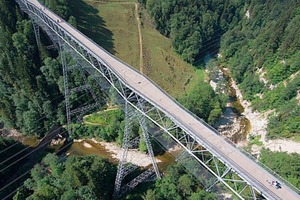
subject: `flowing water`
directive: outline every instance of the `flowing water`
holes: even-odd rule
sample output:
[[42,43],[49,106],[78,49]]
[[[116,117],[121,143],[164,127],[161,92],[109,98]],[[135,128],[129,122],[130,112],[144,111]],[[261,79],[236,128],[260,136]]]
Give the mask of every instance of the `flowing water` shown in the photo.
[[68,150],[67,153],[70,153],[70,155],[84,156],[87,155],[96,155],[109,160],[114,163],[118,162],[113,158],[111,153],[107,151],[105,147],[102,145],[98,143],[96,143],[90,140],[83,140],[81,141],[75,141],[72,145]]
[[235,117],[236,119],[236,123],[240,123],[236,126],[236,130],[232,130],[232,134],[229,138],[235,143],[246,140],[247,136],[250,131],[251,127],[250,121],[242,114],[244,112],[244,108],[239,100],[236,95],[236,90],[232,87],[232,83],[233,81],[229,71],[225,70],[226,69],[221,68],[222,73],[226,81],[226,86],[227,94],[229,98],[227,106],[227,109],[229,109],[229,111],[224,113],[226,118],[227,117],[226,115],[230,116],[230,115]]
[[[228,97],[229,99],[226,106],[225,110],[223,114],[214,126],[218,129],[220,133],[236,143],[242,142],[246,140],[251,128],[250,122],[242,113],[244,112],[244,108],[241,103],[239,99],[237,98],[236,91],[232,85],[233,81],[230,72],[226,69],[222,67],[214,66],[218,68],[213,69],[213,78],[214,80],[210,82],[211,85],[215,90],[218,83],[220,82],[222,90]],[[212,57],[216,57],[216,55],[208,55],[204,59],[206,69],[208,64]],[[225,82],[225,84],[222,83]]]
[[[83,156],[86,155],[96,155],[107,159],[111,162],[117,164],[118,162],[119,161],[114,158],[113,159],[112,153],[106,150],[106,148],[102,145],[98,143],[96,143],[90,140],[84,140],[80,141],[75,141],[67,152],[71,155]],[[155,157],[160,160],[162,161],[158,163],[158,166],[161,171],[165,171],[168,165],[175,163],[175,162],[174,158],[167,152],[162,155],[159,155]],[[144,155],[147,156],[149,155]]]
[[[244,109],[239,99],[237,98],[235,89],[232,86],[232,79],[230,74],[226,69],[221,69],[222,73],[226,80],[226,88],[229,99],[226,110],[224,113],[224,119],[219,119],[226,124],[235,123],[229,119],[235,118],[240,119],[236,121],[239,123],[238,129],[232,134],[228,137],[234,142],[237,143],[237,142],[245,140],[250,130],[251,126],[249,120],[242,115]],[[82,140],[80,141],[75,141],[67,151],[71,155],[83,156],[86,155],[96,155],[105,158],[114,163],[119,163],[114,157],[113,159],[112,153],[107,150],[103,145],[94,142],[90,140]],[[159,169],[162,171],[166,170],[167,166],[175,162],[174,156],[167,152],[162,155],[156,156],[157,159],[162,160],[158,164]],[[40,141],[35,137],[31,137],[19,136],[14,138],[26,145],[34,147]],[[52,151],[56,151],[63,145],[56,145],[51,147]],[[206,59],[209,60],[209,58]]]
[[[73,143],[67,151],[66,153],[70,155],[82,156],[89,155],[94,155],[107,159],[111,162],[117,164],[118,160],[114,158],[113,157],[113,153],[108,151],[104,146],[91,140],[85,139],[87,140],[81,140],[73,142]],[[159,155],[155,157],[162,162],[157,163],[160,170],[161,172],[165,171],[168,165],[169,165],[176,162],[175,161],[174,157],[170,154],[166,152],[162,155]],[[40,140],[36,137],[29,137],[18,134],[19,135],[10,137],[22,143],[27,146],[34,147],[38,144]],[[51,152],[58,152],[63,145],[64,144],[57,144],[55,145],[50,145],[47,149]]]
[[34,147],[38,145],[36,144],[38,144],[40,140],[36,137],[29,137],[21,135],[16,135],[18,136],[13,136],[9,137],[11,138],[18,141],[22,143],[26,146]]

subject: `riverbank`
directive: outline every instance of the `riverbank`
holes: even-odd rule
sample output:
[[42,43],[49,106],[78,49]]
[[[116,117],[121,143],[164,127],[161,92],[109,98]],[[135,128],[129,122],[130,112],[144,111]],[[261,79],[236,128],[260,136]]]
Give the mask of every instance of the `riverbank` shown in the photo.
[[[291,153],[296,153],[300,154],[300,143],[290,140],[285,139],[267,140],[266,136],[267,134],[268,115],[272,113],[274,111],[272,110],[263,113],[259,113],[259,112],[253,110],[251,106],[251,102],[244,100],[243,96],[235,81],[232,82],[232,86],[236,91],[236,95],[239,100],[240,100],[241,104],[244,108],[244,112],[242,114],[250,121],[251,127],[250,131],[250,135],[254,136],[259,136],[261,137],[259,141],[263,144],[260,146],[255,145],[252,149],[252,153],[256,153],[255,154],[259,153],[260,149],[264,147],[271,150],[272,151],[277,151]],[[249,142],[249,138],[248,136],[247,142]]]
[[[243,148],[247,146],[251,145],[251,153],[255,154],[259,154],[262,147],[270,149],[272,151],[280,151],[290,153],[296,153],[300,154],[300,143],[290,140],[284,139],[268,140],[266,136],[267,134],[268,116],[275,111],[271,110],[261,113],[253,110],[250,102],[244,99],[241,91],[235,81],[232,79],[228,68],[220,68],[216,65],[211,71],[206,70],[207,73],[212,73],[212,78],[209,83],[215,91],[219,86],[219,91],[224,94],[228,95],[229,99],[225,110],[223,114],[215,125],[219,132],[226,137],[234,142],[239,147]],[[253,143],[253,139],[255,140],[256,144]]]
[[244,109],[240,101],[237,97],[235,88],[232,87],[232,83],[233,81],[230,74],[229,70],[227,68],[223,68],[219,69],[216,65],[217,69],[212,69],[213,71],[207,71],[207,73],[211,73],[211,79],[209,83],[213,87],[214,91],[218,93],[222,93],[228,96],[228,101],[225,107],[225,109],[222,115],[216,123],[215,125],[214,125],[221,134],[226,137],[240,147],[244,147],[247,146],[247,138],[249,134],[251,125],[248,119],[243,115]]
[[261,139],[259,139],[263,142],[267,140],[266,139],[267,130],[266,130],[268,122],[267,118],[271,111],[264,113],[260,113],[256,111],[253,111],[253,110],[251,106],[251,102],[244,100],[243,96],[235,81],[232,81],[231,87],[232,86],[236,92],[236,96],[239,100],[244,109],[245,110],[241,113],[250,121],[251,126],[250,131],[250,135],[256,136],[260,135],[261,137]]
[[[114,143],[109,142],[97,141],[96,139],[92,138],[93,139],[84,140],[82,139],[74,140],[74,143],[83,143],[83,146],[86,148],[93,148],[93,145],[90,143],[98,144],[104,147],[105,149],[110,155],[113,159],[120,160],[122,156],[122,148],[118,146]],[[126,162],[131,162],[131,163],[141,167],[145,167],[152,164],[151,159],[147,154],[141,152],[136,149],[132,149],[128,150]],[[159,159],[155,158],[157,163],[163,162]]]

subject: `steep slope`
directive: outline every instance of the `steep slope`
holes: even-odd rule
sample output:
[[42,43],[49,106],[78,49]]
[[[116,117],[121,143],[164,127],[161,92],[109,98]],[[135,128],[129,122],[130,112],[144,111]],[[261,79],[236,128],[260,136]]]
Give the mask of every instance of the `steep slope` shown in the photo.
[[268,126],[268,135],[270,138],[299,136],[300,126],[300,111],[299,100],[295,99],[300,88],[300,77],[299,73],[300,65],[300,37],[297,33],[300,26],[300,1],[289,0],[284,2],[276,1],[251,1],[245,8],[245,15],[238,25],[225,33],[221,40],[221,52],[224,61],[230,69],[233,77],[239,85],[243,93],[244,97],[252,102],[254,108],[260,111],[272,110],[276,111],[271,115]]

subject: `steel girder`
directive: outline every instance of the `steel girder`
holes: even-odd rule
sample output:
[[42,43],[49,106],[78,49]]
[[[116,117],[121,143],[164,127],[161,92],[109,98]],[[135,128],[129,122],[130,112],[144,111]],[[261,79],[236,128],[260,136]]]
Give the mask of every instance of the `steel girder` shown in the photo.
[[35,22],[33,19],[32,22],[34,30],[36,41],[39,49],[41,44],[40,36],[40,32],[39,25],[36,23]]
[[[140,183],[150,178],[155,173],[157,178],[161,178],[154,155],[150,139],[148,132],[148,124],[146,123],[145,116],[139,112],[133,107],[129,103],[129,101],[125,101],[125,109],[124,107],[125,115],[125,124],[123,140],[122,149],[122,155],[119,162],[118,167],[115,183],[113,198],[116,199],[123,196],[125,194],[130,190]],[[129,148],[137,146],[141,139],[139,136],[135,137],[132,133],[132,129],[134,121],[138,121],[140,126],[142,130],[142,136],[147,146],[148,153],[151,160],[152,166],[154,168],[150,168],[145,171],[126,184],[122,186],[122,182],[125,177],[130,173],[136,169],[132,164],[126,163],[127,153]],[[144,103],[139,101],[138,103],[141,109]]]
[[[151,124],[152,127],[149,133],[168,149],[171,147],[179,146],[182,151],[179,155],[174,155],[177,161],[183,163],[187,170],[197,177],[204,174],[211,177],[202,183],[207,190],[211,190],[217,186],[223,187],[216,183],[221,183],[232,191],[232,193],[241,199],[255,199],[259,192],[246,181],[236,172],[231,167],[227,165],[225,160],[216,156],[204,142],[190,134],[188,130],[184,130],[179,122],[163,110],[161,110],[149,100],[145,98],[139,92],[132,89],[121,76],[116,73],[105,61],[93,53],[89,48],[85,46],[64,29],[56,22],[45,15],[40,8],[36,7],[25,0],[17,0],[22,10],[29,14],[30,17],[47,33],[54,43],[59,43],[63,42],[70,49],[90,65],[82,68],[91,75],[106,93],[111,93],[113,87],[116,102],[123,105],[128,104],[147,119],[145,123]],[[142,108],[139,102],[143,102]],[[258,193],[254,192],[255,189]],[[186,163],[192,163],[188,165]],[[191,168],[189,166],[195,166]]]

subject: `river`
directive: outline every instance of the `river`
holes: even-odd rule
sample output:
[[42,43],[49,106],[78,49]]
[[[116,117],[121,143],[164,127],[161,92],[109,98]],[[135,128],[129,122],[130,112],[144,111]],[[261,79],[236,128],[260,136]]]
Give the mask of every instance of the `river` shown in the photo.
[[[250,122],[243,114],[244,108],[236,94],[237,93],[233,85],[233,80],[230,73],[226,68],[215,66],[214,70],[218,70],[214,72],[214,80],[210,80],[210,84],[216,92],[218,83],[223,84],[221,88],[221,92],[228,96],[228,101],[225,108],[223,114],[214,126],[215,126],[220,133],[228,138],[235,143],[242,146],[246,145],[247,136],[251,130],[251,126]],[[205,61],[206,67],[210,59],[209,56]]]
[[[96,140],[92,140],[86,139],[88,140],[78,140],[74,142],[67,152],[71,155],[83,156],[86,155],[96,155],[107,159],[111,162],[117,164],[119,160],[115,159],[122,153],[121,148],[117,147],[115,144],[111,143],[101,142],[101,143],[94,141]],[[155,157],[157,161],[160,171],[165,171],[168,165],[175,163],[175,159],[172,156],[172,155],[167,152],[162,155],[159,155]],[[148,157],[148,155],[138,152],[135,150],[128,152],[128,157],[134,157],[135,160],[142,160]],[[145,161],[145,162],[149,163],[150,161],[149,160]],[[120,154],[117,157],[116,154]]]
[[[245,141],[251,129],[251,125],[249,120],[242,114],[244,112],[244,108],[241,103],[232,84],[233,80],[228,70],[221,68],[222,73],[226,81],[226,88],[228,97],[228,102],[226,108],[227,112],[224,112],[223,118],[225,117],[231,116],[233,115],[235,119],[236,123],[237,124],[233,124],[233,123],[228,127],[232,128],[228,130],[232,133],[230,134],[231,138],[230,139],[235,143],[239,143]],[[221,118],[219,121],[223,120]]]
[[[224,68],[221,68],[221,73],[218,73],[225,78],[226,92],[229,98],[226,108],[222,116],[215,125],[220,132],[231,140],[235,143],[241,143],[245,142],[248,134],[251,128],[249,120],[243,115],[244,109],[239,99],[237,98],[236,91],[232,85],[233,81],[230,74],[228,70]],[[91,140],[82,140],[76,141],[76,139],[67,152],[71,155],[83,156],[86,155],[96,155],[109,160],[111,162],[116,163],[119,161],[114,157],[116,157],[113,152],[108,150],[108,148],[98,142]],[[175,163],[174,158],[167,152],[162,155],[156,156],[156,159],[159,160],[158,165],[161,171],[165,170],[169,164]],[[32,138],[22,136],[14,137],[26,145],[32,146],[34,147],[38,142],[38,138]],[[57,151],[60,147],[59,145],[55,145],[51,147],[53,151]],[[205,63],[207,64],[211,57],[206,57]]]
[[[121,157],[122,149],[114,143],[112,143],[97,141],[94,139],[81,139],[79,140],[74,140],[72,144],[66,151],[67,155],[83,156],[88,155],[95,155],[107,159],[111,162],[117,164],[118,160],[117,158]],[[40,140],[36,137],[31,137],[25,136],[19,133],[15,130],[5,131],[7,132],[1,136],[5,137],[9,137],[14,139],[22,143],[27,146],[36,147]],[[140,152],[136,150],[129,150],[128,153],[129,162],[133,162],[132,163],[142,167],[145,167],[151,164],[151,160],[147,154]],[[171,153],[166,152],[161,155],[157,155],[155,158],[159,167],[160,171],[164,172],[170,164],[175,163],[175,160]],[[63,147],[64,140],[60,139],[56,140],[52,140],[52,144],[48,146],[48,152],[58,152]],[[174,150],[172,153],[174,154]]]

